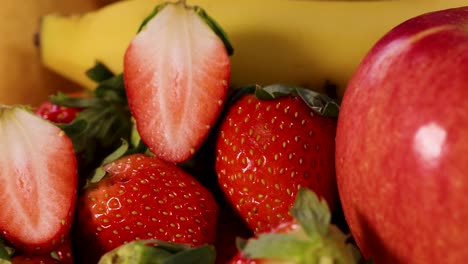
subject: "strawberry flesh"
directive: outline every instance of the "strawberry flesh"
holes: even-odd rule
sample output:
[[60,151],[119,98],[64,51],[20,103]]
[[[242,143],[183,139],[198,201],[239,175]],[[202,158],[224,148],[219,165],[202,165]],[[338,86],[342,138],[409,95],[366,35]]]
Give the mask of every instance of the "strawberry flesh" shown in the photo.
[[194,10],[181,3],[177,4],[169,4],[161,10],[131,42],[125,54],[124,63],[124,77],[129,106],[136,121],[138,131],[142,139],[156,156],[164,160],[172,162],[183,162],[192,156],[206,137],[221,111],[228,89],[230,73],[230,60],[225,46],[222,41]]
[[0,138],[2,147],[0,153],[0,179],[2,183],[0,187],[0,198],[3,202],[0,206],[0,229],[5,238],[21,251],[28,253],[34,253],[49,252],[60,245],[62,237],[69,232],[76,197],[77,175],[77,166],[72,144],[69,138],[59,128],[28,111],[18,107],[0,107]]

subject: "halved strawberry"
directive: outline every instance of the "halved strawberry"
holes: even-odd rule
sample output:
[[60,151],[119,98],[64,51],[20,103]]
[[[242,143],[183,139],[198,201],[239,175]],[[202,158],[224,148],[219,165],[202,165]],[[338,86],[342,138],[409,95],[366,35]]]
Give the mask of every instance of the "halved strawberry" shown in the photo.
[[62,130],[25,109],[20,107],[14,107],[0,106],[0,198],[2,202],[0,206],[0,230],[5,238],[15,247],[26,253],[34,253],[49,252],[60,245],[62,239],[69,231],[76,198],[77,176],[77,165],[71,141]]
[[176,3],[166,3],[157,7],[152,15],[146,19],[142,26],[143,30],[138,33],[129,46],[124,56],[124,77],[130,110],[135,118],[138,131],[143,141],[157,157],[171,162],[181,162],[187,160],[200,146],[216,120],[222,109],[229,85],[230,71],[230,64],[229,55],[232,49],[222,29],[200,8],[196,6],[191,7],[186,5],[184,0]]

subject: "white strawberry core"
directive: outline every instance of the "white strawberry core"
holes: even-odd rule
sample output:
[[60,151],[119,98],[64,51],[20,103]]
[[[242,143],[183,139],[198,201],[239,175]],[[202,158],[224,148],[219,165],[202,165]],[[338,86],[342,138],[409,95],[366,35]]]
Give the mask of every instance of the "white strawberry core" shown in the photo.
[[4,231],[10,236],[26,244],[42,243],[53,237],[59,232],[73,205],[76,182],[76,163],[70,142],[59,128],[27,111],[20,108],[0,108],[0,199],[2,203],[0,207],[0,229]]
[[179,5],[170,4],[157,14],[133,40],[126,54],[125,70],[127,90],[131,109],[137,121],[139,132],[143,139],[150,147],[152,151],[160,153],[175,160],[199,143],[201,137],[206,135],[209,127],[213,124],[215,117],[221,106],[219,102],[223,100],[227,89],[230,70],[230,61],[222,41],[204,21],[192,10]]

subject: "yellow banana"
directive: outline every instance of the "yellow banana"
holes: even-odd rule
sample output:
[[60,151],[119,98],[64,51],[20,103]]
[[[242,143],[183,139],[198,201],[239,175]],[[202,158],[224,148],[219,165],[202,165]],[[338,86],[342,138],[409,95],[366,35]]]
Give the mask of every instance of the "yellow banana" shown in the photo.
[[[279,82],[300,85],[317,90],[328,80],[338,85],[340,95],[357,65],[371,46],[383,35],[393,27],[407,19],[426,12],[468,5],[468,0],[387,1],[322,1],[248,0],[225,1],[213,0],[194,0],[188,3],[201,6],[222,26],[228,35],[235,50],[232,60],[232,70],[231,83],[234,87],[254,83],[266,84]],[[116,73],[123,72],[123,55],[128,44],[135,34],[141,22],[161,0],[128,0],[114,3],[93,12],[72,16],[49,14],[43,17],[40,32],[42,62],[49,68],[70,79],[91,89],[94,85],[85,75],[85,71],[100,60]]]

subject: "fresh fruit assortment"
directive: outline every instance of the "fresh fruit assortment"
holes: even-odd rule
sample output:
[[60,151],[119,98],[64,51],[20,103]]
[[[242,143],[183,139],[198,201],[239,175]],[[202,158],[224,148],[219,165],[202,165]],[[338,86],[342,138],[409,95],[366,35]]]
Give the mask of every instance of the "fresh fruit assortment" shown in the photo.
[[[92,91],[75,94],[58,93],[36,108],[0,105],[0,171],[2,203],[0,213],[0,262],[15,263],[326,263],[440,263],[465,263],[468,259],[464,246],[467,230],[463,224],[466,214],[464,165],[468,141],[463,131],[467,122],[465,98],[468,58],[467,7],[424,14],[406,21],[385,34],[372,48],[354,73],[342,99],[334,84],[323,81],[324,87],[268,82],[264,80],[291,81],[271,71],[273,78],[259,79],[238,89],[231,81],[246,80],[230,73],[240,74],[238,59],[248,55],[240,43],[242,55],[236,59],[233,55],[239,32],[232,30],[226,31],[199,6],[190,6],[184,1],[163,3],[136,0],[119,2],[81,18],[59,18],[52,15],[43,19],[40,46],[45,64],[53,69],[60,65],[78,81],[84,73],[93,85]],[[102,25],[83,29],[83,21],[101,21],[110,28],[117,17],[127,20],[120,33],[101,31],[99,40],[119,36],[115,46],[126,50],[109,55],[90,48],[87,55],[99,53],[92,68],[88,62],[75,64],[79,56],[57,62],[52,44],[66,38],[56,34],[58,25],[93,32]],[[309,3],[290,1],[291,8],[298,11]],[[278,64],[289,67],[283,60],[264,65],[266,70]],[[128,16],[122,17],[116,10],[132,7]],[[442,7],[443,3],[434,0],[428,8]],[[133,30],[133,37],[125,36],[126,26]],[[272,1],[273,11],[282,5]],[[383,3],[360,3],[377,7]],[[227,35],[233,33],[235,41],[231,43]],[[414,3],[415,10],[422,10],[418,3]]]

